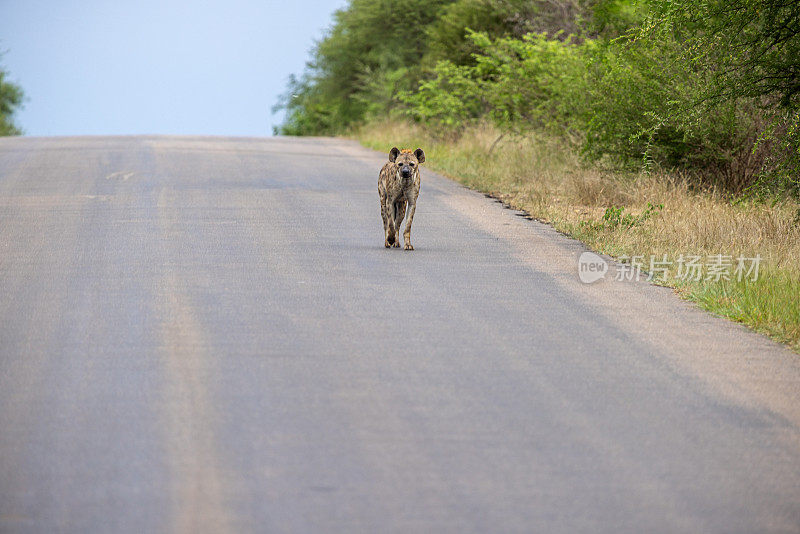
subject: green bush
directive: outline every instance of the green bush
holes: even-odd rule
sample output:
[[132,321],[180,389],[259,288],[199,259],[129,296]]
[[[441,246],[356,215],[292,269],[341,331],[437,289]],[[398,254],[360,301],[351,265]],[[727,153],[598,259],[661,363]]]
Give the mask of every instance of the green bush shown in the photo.
[[483,115],[486,107],[482,97],[481,88],[473,74],[473,67],[456,65],[449,61],[441,61],[434,70],[435,77],[421,83],[416,91],[406,91],[399,94],[399,100],[408,106],[403,111],[416,120],[433,126],[445,133],[452,133],[463,128]]
[[0,136],[19,135],[23,132],[13,123],[13,113],[21,106],[24,96],[20,87],[7,81],[5,72],[0,69]]
[[769,156],[775,153],[774,143],[766,142],[765,134],[773,123],[753,98],[741,97],[724,100],[703,99],[713,74],[688,62],[684,48],[676,41],[615,40],[555,38],[542,34],[529,34],[521,39],[507,37],[493,40],[483,33],[471,33],[471,39],[478,50],[471,65],[457,65],[447,60],[436,65],[432,79],[422,82],[416,91],[401,93],[398,98],[408,106],[407,113],[416,120],[454,131],[478,120],[489,120],[503,132],[523,135],[533,131],[544,130],[577,139],[589,160],[607,159],[619,165],[654,165],[681,169],[701,182],[738,192],[760,180],[770,165]]
[[582,73],[581,49],[570,42],[551,39],[544,34],[528,34],[523,39],[507,38],[492,40],[485,34],[472,32],[470,38],[481,53],[473,55],[475,60],[472,65],[456,65],[449,61],[442,61],[435,66],[433,78],[420,84],[418,90],[401,94],[399,98],[408,106],[406,113],[417,121],[433,123],[440,127],[457,130],[474,121],[487,119],[504,132],[523,134],[528,131],[543,128],[563,130],[574,111],[571,99],[576,96],[574,89],[579,84]]

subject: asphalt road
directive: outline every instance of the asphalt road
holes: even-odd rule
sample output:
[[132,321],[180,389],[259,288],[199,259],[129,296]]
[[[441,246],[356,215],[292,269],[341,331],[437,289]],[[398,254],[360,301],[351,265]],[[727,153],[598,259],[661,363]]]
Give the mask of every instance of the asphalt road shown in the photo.
[[741,327],[701,312],[661,287],[609,278],[591,285],[579,283],[576,264],[582,245],[425,169],[412,238],[416,251],[384,250],[376,183],[383,156],[342,140],[156,137],[0,138],[0,532],[187,532],[344,532],[751,533],[800,531],[800,370],[797,355]]

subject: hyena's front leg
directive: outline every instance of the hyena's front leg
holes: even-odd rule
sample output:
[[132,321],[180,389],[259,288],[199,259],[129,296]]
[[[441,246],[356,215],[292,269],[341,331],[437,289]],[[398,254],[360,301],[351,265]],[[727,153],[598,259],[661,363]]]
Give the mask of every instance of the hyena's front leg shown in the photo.
[[394,217],[393,204],[386,198],[382,204],[383,213],[385,214],[384,218],[385,234],[385,247],[388,248],[397,243],[398,238],[394,221]]
[[398,248],[400,247],[399,240],[399,229],[401,228],[401,224],[406,212],[406,201],[401,201],[396,203],[395,204],[395,211],[394,226],[398,235],[395,241],[394,246]]
[[411,228],[412,225],[416,207],[416,203],[409,201],[409,205],[408,216],[404,233],[405,250],[414,250],[414,248],[411,244],[410,240]]
[[384,195],[379,190],[380,196],[379,200],[380,202],[381,214],[383,222],[385,238],[385,247],[388,248],[392,245],[388,242],[389,229],[388,231],[389,219],[389,215],[387,212],[386,200]]

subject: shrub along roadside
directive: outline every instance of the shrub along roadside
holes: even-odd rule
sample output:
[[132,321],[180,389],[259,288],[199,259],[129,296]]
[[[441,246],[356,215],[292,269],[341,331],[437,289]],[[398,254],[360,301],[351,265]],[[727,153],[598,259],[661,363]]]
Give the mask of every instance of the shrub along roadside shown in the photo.
[[482,33],[469,34],[476,49],[471,65],[458,65],[449,61],[438,62],[431,77],[416,89],[397,95],[406,108],[399,108],[414,121],[435,127],[455,138],[463,127],[488,121],[504,134],[548,133],[558,137],[570,137],[588,161],[604,161],[622,169],[662,167],[678,169],[699,184],[712,185],[738,194],[757,186],[774,194],[799,195],[794,160],[800,148],[795,130],[799,119],[796,110],[777,106],[775,95],[725,94],[723,98],[709,92],[718,78],[712,68],[700,68],[683,43],[666,36],[658,40],[625,38],[619,40],[554,38],[544,33],[493,39]]
[[699,256],[704,259],[718,255],[730,256],[734,268],[738,257],[760,257],[758,281],[737,281],[735,277],[695,281],[676,280],[674,270],[661,282],[707,310],[743,323],[800,351],[800,202],[786,199],[770,204],[752,201],[733,202],[712,188],[699,190],[686,178],[676,174],[658,174],[610,172],[583,164],[583,159],[561,139],[541,135],[505,138],[490,151],[499,134],[495,127],[477,124],[455,139],[434,135],[420,126],[391,121],[368,123],[350,134],[366,146],[383,151],[394,145],[424,146],[427,157],[426,165],[470,187],[496,196],[582,241],[595,250],[620,258],[637,256],[662,258],[665,254],[674,267],[679,257]]
[[0,69],[0,136],[20,135],[22,132],[13,121],[13,116],[15,112],[21,105],[24,99],[24,95],[20,87],[6,80],[7,73]]

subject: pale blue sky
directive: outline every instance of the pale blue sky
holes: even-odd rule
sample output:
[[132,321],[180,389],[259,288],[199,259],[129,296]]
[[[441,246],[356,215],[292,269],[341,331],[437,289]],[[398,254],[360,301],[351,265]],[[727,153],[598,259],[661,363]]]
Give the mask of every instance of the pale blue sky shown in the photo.
[[0,61],[10,80],[21,85],[27,96],[25,107],[14,116],[27,135],[139,134],[271,135],[273,125],[282,119],[270,112],[291,73],[301,73],[314,42],[332,22],[332,12],[346,5],[347,0],[297,0],[288,2],[259,0],[0,0],[0,50],[6,51]]

